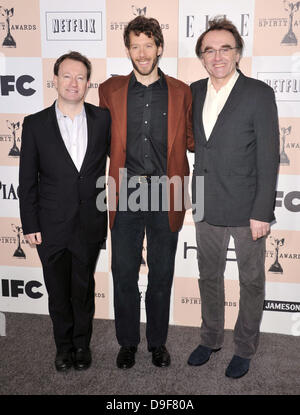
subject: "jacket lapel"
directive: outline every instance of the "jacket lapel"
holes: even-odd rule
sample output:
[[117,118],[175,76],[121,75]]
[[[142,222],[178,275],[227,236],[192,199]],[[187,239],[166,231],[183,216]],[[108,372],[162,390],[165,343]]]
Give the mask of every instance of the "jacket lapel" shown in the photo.
[[177,128],[180,118],[179,113],[179,109],[182,108],[183,99],[183,95],[177,85],[177,84],[173,83],[173,79],[165,75],[166,80],[168,88],[168,160],[171,153],[172,148],[176,136]]
[[93,144],[93,126],[94,124],[93,119],[93,115],[86,104],[87,103],[84,104],[85,108],[86,115],[87,121],[87,147],[86,151],[80,170],[80,172],[84,171],[85,166],[86,167],[89,157],[90,153],[92,152]]
[[206,142],[206,137],[203,122],[203,118],[202,116],[204,103],[205,101],[207,89],[207,83],[208,79],[206,79],[205,85],[204,85],[196,91],[195,90],[195,94],[193,98],[193,125],[194,133],[195,137],[199,137],[200,140]]
[[128,89],[129,81],[131,76],[131,72],[129,75],[125,77],[125,81],[123,85],[119,88],[112,92],[111,100],[114,104],[115,114],[115,124],[121,138],[122,145],[124,150],[126,150],[127,134],[127,103]]
[[49,120],[51,125],[54,132],[54,134],[52,135],[51,133],[51,137],[53,136],[53,140],[55,140],[66,160],[70,166],[78,172],[76,167],[66,147],[60,131],[56,115],[55,106],[55,101],[54,103],[49,109],[50,111],[49,116]]
[[240,101],[240,94],[243,89],[244,82],[246,77],[239,71],[240,73],[238,78],[233,88],[232,89],[226,102],[218,117],[210,136],[209,141],[213,140],[220,136],[220,131],[222,128],[225,120],[227,120]]

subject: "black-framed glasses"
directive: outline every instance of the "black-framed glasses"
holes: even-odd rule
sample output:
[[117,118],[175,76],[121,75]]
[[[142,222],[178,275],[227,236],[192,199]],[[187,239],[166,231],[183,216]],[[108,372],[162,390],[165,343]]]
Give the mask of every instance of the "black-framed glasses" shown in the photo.
[[218,51],[221,56],[229,56],[232,50],[237,49],[239,49],[236,47],[224,47],[217,50],[212,48],[210,48],[202,52],[201,51],[201,55],[206,55],[207,58],[212,58],[216,56],[216,55]]

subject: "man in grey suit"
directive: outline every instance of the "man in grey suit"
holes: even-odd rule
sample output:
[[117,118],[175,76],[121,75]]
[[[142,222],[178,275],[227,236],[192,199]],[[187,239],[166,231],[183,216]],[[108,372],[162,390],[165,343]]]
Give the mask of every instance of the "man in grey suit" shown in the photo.
[[199,366],[207,362],[212,354],[222,347],[224,335],[224,274],[227,250],[230,236],[234,239],[240,282],[240,297],[239,312],[234,331],[234,355],[225,372],[226,376],[233,378],[239,378],[248,372],[251,359],[255,353],[258,345],[259,329],[263,310],[265,279],[264,265],[266,236],[270,229],[270,224],[274,219],[274,207],[276,180],[279,160],[279,134],[277,110],[273,90],[263,82],[244,76],[238,68],[243,49],[243,41],[235,26],[229,21],[223,18],[216,18],[210,22],[207,30],[199,37],[196,47],[196,53],[209,74],[209,78],[200,80],[191,85],[193,97],[193,126],[195,142],[195,162],[193,180],[193,200],[201,194],[196,187],[197,176],[204,176],[204,216],[202,221],[196,222],[196,233],[200,278],[199,283],[202,308],[201,343],[191,354],[188,361],[190,365]]

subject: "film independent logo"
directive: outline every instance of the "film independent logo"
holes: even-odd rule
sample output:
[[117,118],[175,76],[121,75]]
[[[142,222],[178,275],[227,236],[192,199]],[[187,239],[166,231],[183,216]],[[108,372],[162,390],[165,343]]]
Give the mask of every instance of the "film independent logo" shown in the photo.
[[14,15],[14,8],[8,9],[5,8],[0,5],[0,16],[4,17],[5,19],[5,23],[6,35],[2,43],[3,48],[4,47],[11,48],[16,48],[16,43],[11,33],[11,19]]

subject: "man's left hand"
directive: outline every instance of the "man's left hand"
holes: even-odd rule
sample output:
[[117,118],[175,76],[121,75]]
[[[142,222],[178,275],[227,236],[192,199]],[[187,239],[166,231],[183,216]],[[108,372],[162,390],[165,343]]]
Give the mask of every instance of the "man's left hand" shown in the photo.
[[254,219],[250,219],[250,227],[252,235],[252,237],[254,241],[266,235],[270,230],[270,224],[267,222],[259,221]]

